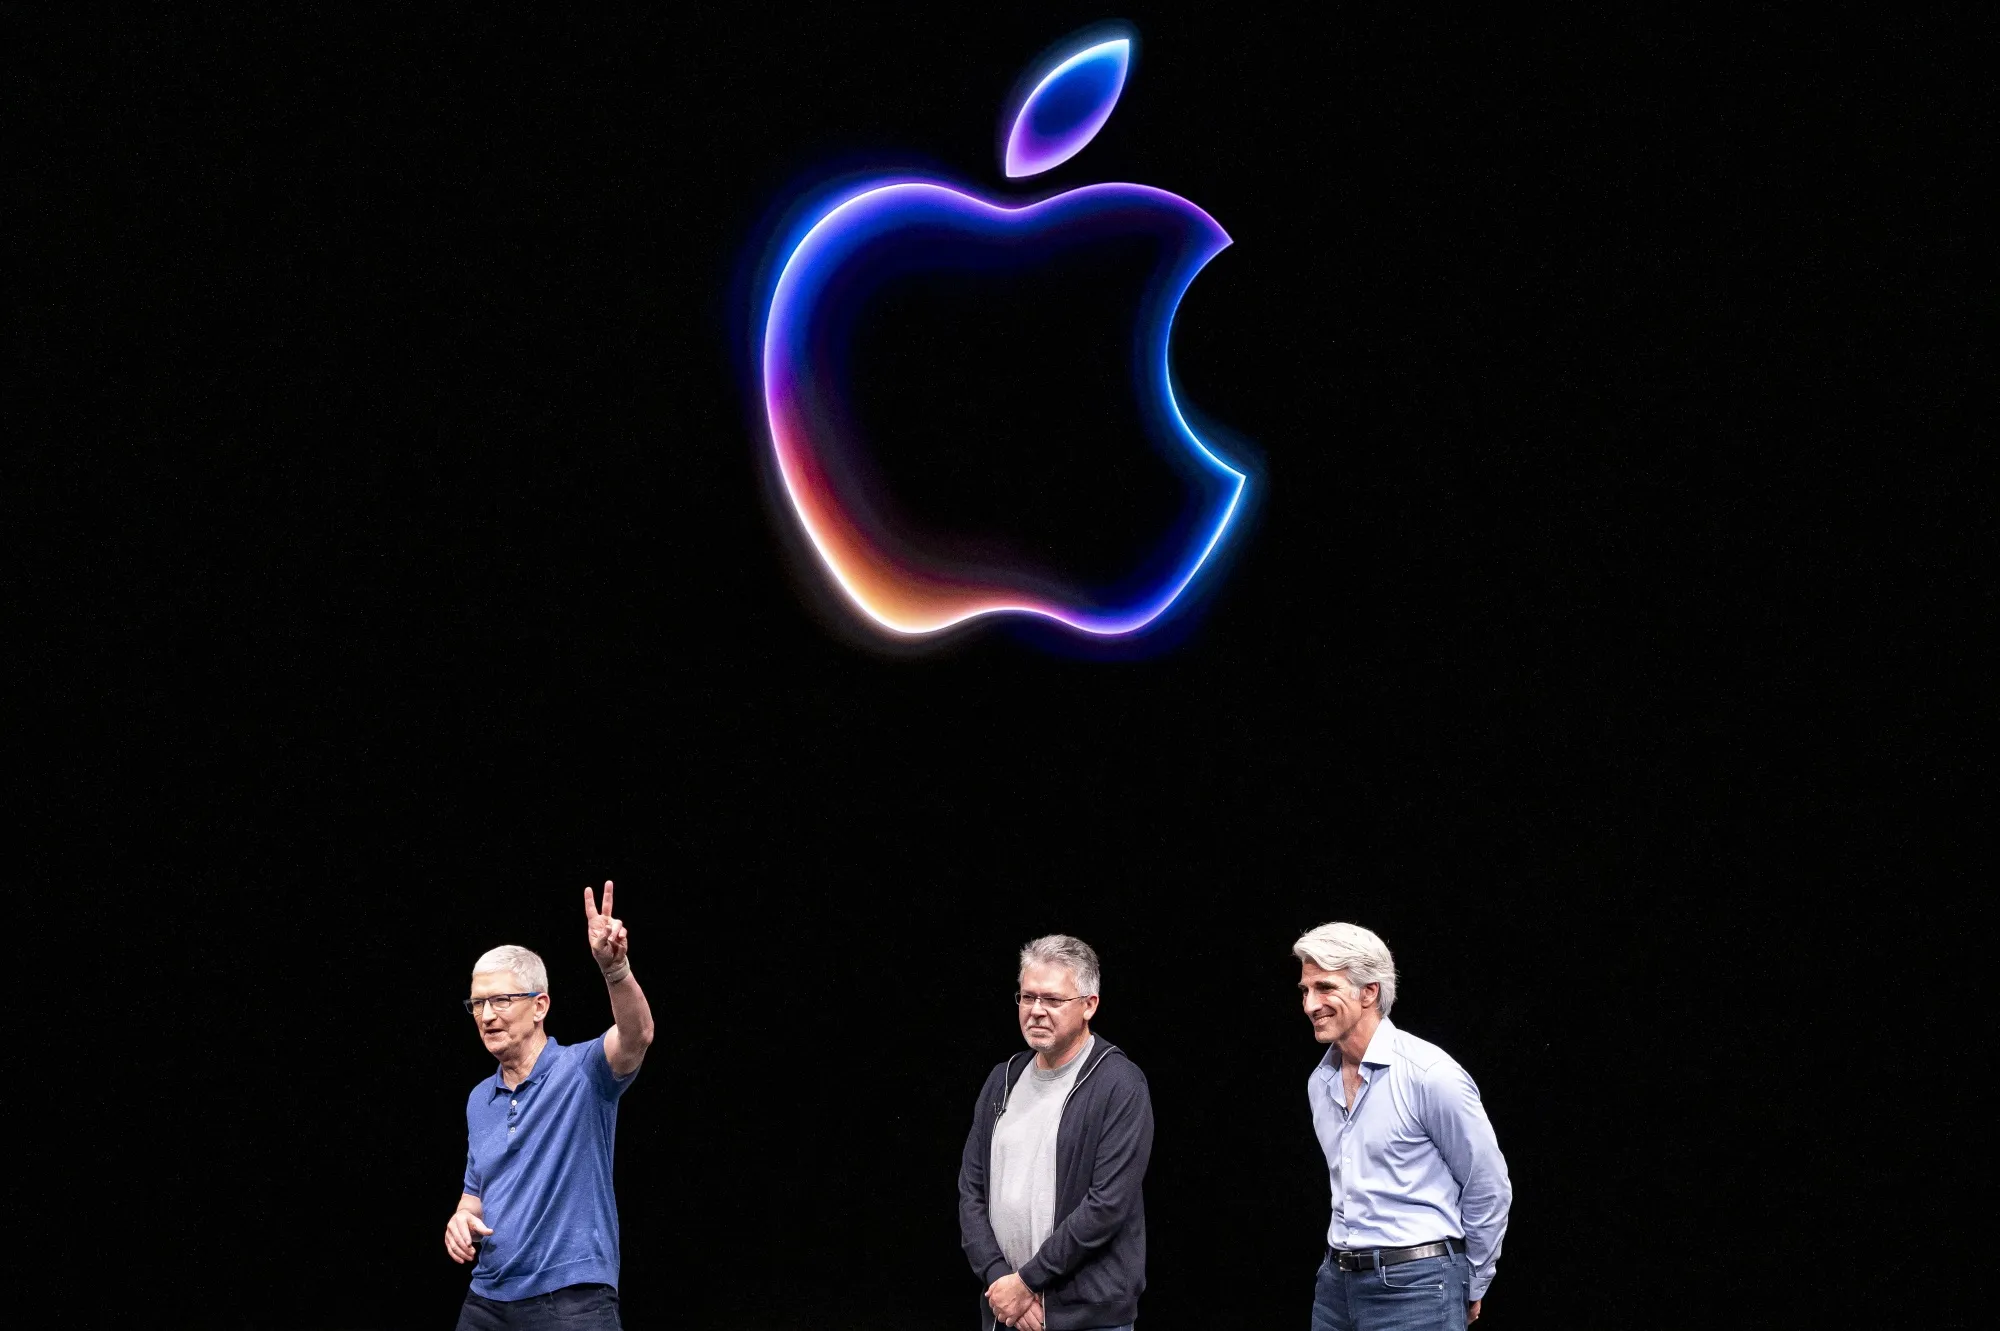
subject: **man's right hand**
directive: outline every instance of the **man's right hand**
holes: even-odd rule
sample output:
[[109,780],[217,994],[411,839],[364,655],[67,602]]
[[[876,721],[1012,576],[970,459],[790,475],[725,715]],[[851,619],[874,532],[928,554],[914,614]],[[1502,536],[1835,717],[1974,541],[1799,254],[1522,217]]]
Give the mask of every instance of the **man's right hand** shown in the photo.
[[464,1209],[459,1209],[448,1222],[445,1231],[445,1247],[454,1261],[463,1264],[476,1260],[477,1254],[474,1235],[483,1237],[494,1233],[479,1217]]
[[1018,1327],[1023,1316],[1034,1306],[1036,1295],[1015,1272],[1002,1277],[989,1286],[985,1296],[998,1322],[1010,1327]]

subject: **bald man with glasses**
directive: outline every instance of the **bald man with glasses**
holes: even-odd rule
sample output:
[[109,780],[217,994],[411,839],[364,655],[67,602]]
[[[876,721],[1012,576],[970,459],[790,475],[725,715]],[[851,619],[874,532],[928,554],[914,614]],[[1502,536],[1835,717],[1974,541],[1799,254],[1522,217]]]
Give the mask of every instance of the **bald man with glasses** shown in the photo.
[[584,887],[584,906],[589,946],[607,987],[614,1023],[601,1037],[569,1047],[549,1037],[543,1024],[551,1007],[546,968],[538,954],[516,945],[494,948],[475,962],[465,1008],[499,1070],[474,1088],[467,1100],[468,1149],[462,1196],[445,1229],[446,1252],[459,1264],[476,1263],[457,1326],[460,1331],[536,1331],[555,1327],[609,1331],[620,1329],[618,1217],[611,1179],[618,1102],[635,1077],[655,1032],[648,1002],[631,971],[627,926],[613,914],[613,882],[605,882],[600,906],[591,888]]
[[980,1308],[983,1331],[1002,1325],[1022,1331],[1131,1331],[1145,1280],[1145,1233],[1142,1186],[1154,1135],[1147,1079],[1122,1051],[1091,1033],[1100,998],[1098,957],[1086,943],[1065,935],[1048,935],[1022,948],[1015,1004],[1020,1031],[1029,1049],[994,1067],[981,1092],[962,1157],[959,1181],[962,1247],[984,1291]]

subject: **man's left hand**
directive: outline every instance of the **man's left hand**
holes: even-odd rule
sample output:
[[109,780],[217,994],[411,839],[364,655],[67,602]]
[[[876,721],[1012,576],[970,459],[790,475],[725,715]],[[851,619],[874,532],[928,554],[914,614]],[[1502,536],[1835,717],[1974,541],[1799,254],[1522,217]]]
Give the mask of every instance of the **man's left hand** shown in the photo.
[[1036,1303],[1036,1295],[1025,1284],[1017,1272],[996,1279],[986,1292],[987,1301],[998,1319],[1007,1326],[1017,1326]]
[[1036,1294],[1031,1306],[1016,1325],[1018,1331],[1045,1331],[1045,1316],[1042,1295]]
[[601,912],[594,899],[592,889],[586,886],[584,892],[588,940],[593,957],[602,971],[608,974],[617,970],[626,959],[628,948],[628,935],[624,923],[613,916],[613,881],[606,880],[603,888]]
[[1468,1305],[1467,1322],[1468,1326],[1477,1321],[1481,1313],[1482,1300],[1473,1300]]

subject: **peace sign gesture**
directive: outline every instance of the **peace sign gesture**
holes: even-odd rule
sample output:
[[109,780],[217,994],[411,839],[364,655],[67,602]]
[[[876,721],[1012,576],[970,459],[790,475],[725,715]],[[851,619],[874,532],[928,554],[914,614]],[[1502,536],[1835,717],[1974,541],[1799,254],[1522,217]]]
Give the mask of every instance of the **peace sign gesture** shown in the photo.
[[623,1080],[635,1073],[655,1032],[649,1005],[632,970],[628,957],[627,927],[614,914],[614,883],[605,881],[600,906],[590,887],[583,888],[588,942],[606,983],[615,1023],[603,1036],[603,1055],[615,1078]]
[[627,960],[628,938],[626,926],[613,915],[613,881],[607,880],[602,889],[602,907],[600,911],[592,888],[586,885],[583,889],[588,938],[592,954],[600,968],[607,976],[623,967]]

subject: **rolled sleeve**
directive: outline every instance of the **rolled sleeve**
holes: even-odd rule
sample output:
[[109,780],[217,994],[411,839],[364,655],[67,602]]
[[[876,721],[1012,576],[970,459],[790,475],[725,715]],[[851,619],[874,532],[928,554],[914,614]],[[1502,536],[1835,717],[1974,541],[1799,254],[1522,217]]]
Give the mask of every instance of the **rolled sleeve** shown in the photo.
[[1470,1298],[1482,1299],[1494,1276],[1511,1205],[1511,1185],[1505,1161],[1475,1083],[1461,1067],[1449,1062],[1435,1066],[1425,1079],[1425,1126],[1460,1189],[1460,1205],[1469,1262],[1473,1269]]

